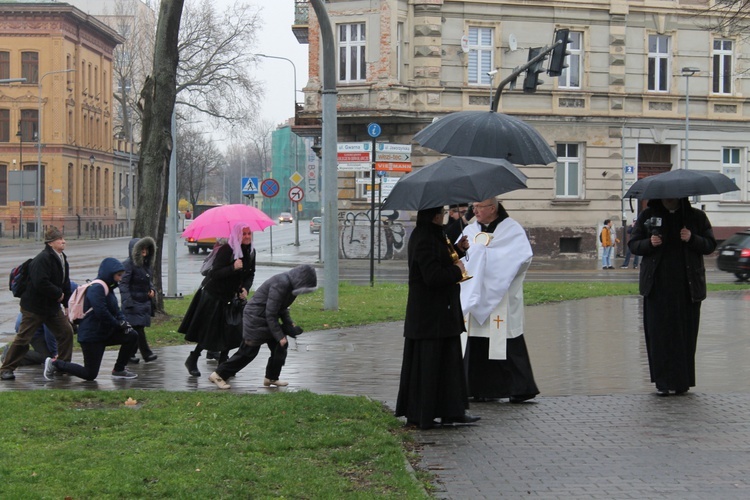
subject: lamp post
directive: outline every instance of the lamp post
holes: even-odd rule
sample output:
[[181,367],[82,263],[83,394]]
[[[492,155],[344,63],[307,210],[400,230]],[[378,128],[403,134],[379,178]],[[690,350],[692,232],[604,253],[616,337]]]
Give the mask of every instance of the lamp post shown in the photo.
[[700,72],[700,68],[690,67],[683,67],[681,71],[686,80],[686,98],[685,121],[685,142],[684,165],[686,171],[689,167],[689,112],[690,100],[689,81],[691,77]]
[[[18,123],[18,131],[16,135],[19,137],[19,171],[23,173],[24,169],[23,168],[22,154],[23,148],[23,140],[22,119],[20,119]],[[23,223],[23,208],[24,200],[23,195],[19,204],[19,239],[22,238],[23,230],[22,231]]]
[[67,73],[77,71],[74,69],[48,71],[40,76],[38,83],[38,121],[37,144],[38,155],[36,189],[36,199],[35,203],[36,229],[35,241],[39,242],[41,239],[41,170],[42,142],[42,116],[43,112],[42,99],[42,83],[45,77],[54,74]]
[[[262,54],[254,54],[258,57],[283,60],[287,61],[292,65],[293,69],[294,84],[293,85],[293,103],[294,105],[293,114],[296,118],[296,95],[297,77],[296,66],[292,60],[285,57]],[[299,204],[294,202],[295,222],[295,246],[300,246],[299,239]],[[297,136],[292,131],[294,146],[294,166],[295,172],[298,172],[298,157]]]

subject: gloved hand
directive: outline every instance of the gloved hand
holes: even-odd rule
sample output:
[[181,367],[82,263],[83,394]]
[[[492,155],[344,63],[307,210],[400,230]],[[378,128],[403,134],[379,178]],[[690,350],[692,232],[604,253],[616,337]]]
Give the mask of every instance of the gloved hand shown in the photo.
[[302,333],[303,333],[303,329],[295,324],[290,324],[282,323],[281,328],[285,335],[289,337],[295,338]]
[[474,216],[473,204],[470,203],[467,210],[464,215],[464,218],[467,220],[465,221],[470,221]]
[[130,329],[132,328],[130,324],[126,321],[124,320],[120,322],[118,327],[120,331],[120,333],[127,334]]

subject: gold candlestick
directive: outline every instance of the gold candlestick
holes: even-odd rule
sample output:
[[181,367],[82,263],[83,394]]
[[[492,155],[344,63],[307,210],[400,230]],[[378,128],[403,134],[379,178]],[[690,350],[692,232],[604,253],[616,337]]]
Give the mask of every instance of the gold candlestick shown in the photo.
[[[449,251],[449,253],[454,263],[457,262],[460,258],[454,246],[446,234],[446,241]],[[458,283],[466,281],[473,277],[468,275],[464,268],[462,271],[462,277]]]

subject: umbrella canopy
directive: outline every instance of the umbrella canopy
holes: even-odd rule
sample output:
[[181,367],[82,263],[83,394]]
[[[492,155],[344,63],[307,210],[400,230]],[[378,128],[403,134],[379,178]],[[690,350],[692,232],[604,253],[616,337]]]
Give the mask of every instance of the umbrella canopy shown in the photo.
[[261,231],[276,223],[268,216],[257,208],[241,204],[231,204],[211,208],[194,219],[182,233],[183,238],[191,237],[196,239],[209,238],[228,238],[234,225],[241,222],[246,224],[253,231]]
[[739,188],[732,180],[722,173],[696,170],[679,169],[643,178],[635,182],[625,194],[623,198],[658,199],[683,198],[696,195],[718,194],[738,190]]
[[519,119],[512,116],[492,111],[462,111],[449,114],[431,124],[415,135],[414,139],[421,145],[445,154],[460,156],[499,158],[505,159],[516,165],[545,165],[557,161],[557,157],[546,141],[533,127]]
[[383,209],[419,210],[441,206],[483,200],[508,192],[526,187],[526,176],[516,167],[507,160],[501,159],[456,156],[446,158],[404,176],[398,181],[383,204]]

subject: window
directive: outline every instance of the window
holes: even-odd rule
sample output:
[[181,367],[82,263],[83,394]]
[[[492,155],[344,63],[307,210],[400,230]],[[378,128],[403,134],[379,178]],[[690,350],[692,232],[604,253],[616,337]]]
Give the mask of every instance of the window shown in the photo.
[[469,26],[469,30],[468,83],[473,84],[490,85],[490,76],[486,73],[491,72],[494,66],[493,59],[493,46],[494,32],[493,28],[473,27]]
[[8,202],[7,198],[8,184],[8,169],[7,165],[2,164],[0,167],[0,206],[6,206]]
[[10,53],[6,51],[0,51],[0,79],[10,79]]
[[666,92],[669,90],[670,70],[670,37],[663,35],[649,35],[648,40],[648,91]]
[[21,59],[22,64],[21,71],[21,77],[26,79],[26,84],[37,84],[39,76],[38,70],[39,62],[39,57],[37,52],[21,52]]
[[743,197],[742,167],[741,164],[741,152],[740,148],[722,148],[722,172],[733,181],[741,188],[740,191],[734,191],[722,194],[721,199],[723,201],[742,201]]
[[[39,184],[40,201],[39,206],[45,206],[45,199],[46,185],[45,174],[46,170],[45,165],[41,165],[41,172],[39,180],[40,186]],[[29,164],[28,163],[23,166],[23,171],[28,172],[37,172],[37,163]],[[33,201],[24,201],[23,204],[25,206],[35,206],[36,201],[32,200]]]
[[733,42],[730,40],[725,40],[714,40],[713,45],[713,92],[721,94],[732,94],[732,71],[733,49]]
[[576,198],[580,195],[581,161],[579,154],[579,145],[572,143],[561,143],[557,145],[557,166],[555,176],[555,196],[559,198]]
[[364,81],[366,77],[366,68],[365,51],[366,47],[365,28],[365,23],[360,23],[356,24],[342,24],[338,26],[339,40],[339,81],[346,83],[351,82]]
[[21,120],[20,124],[21,140],[23,142],[36,142],[37,138],[38,124],[38,110],[35,109],[31,110],[21,110]]
[[6,142],[6,143],[10,141],[10,110],[6,109],[0,109],[0,142]]
[[582,70],[582,59],[583,55],[582,42],[583,32],[570,31],[569,36],[570,42],[567,50],[569,54],[566,58],[566,63],[568,67],[564,69],[558,80],[558,88],[562,88],[577,89],[581,88]]

